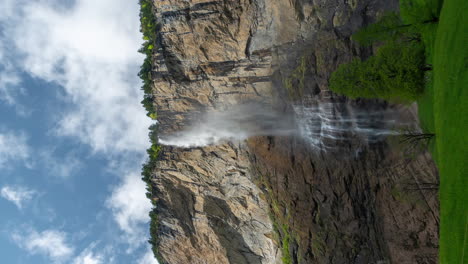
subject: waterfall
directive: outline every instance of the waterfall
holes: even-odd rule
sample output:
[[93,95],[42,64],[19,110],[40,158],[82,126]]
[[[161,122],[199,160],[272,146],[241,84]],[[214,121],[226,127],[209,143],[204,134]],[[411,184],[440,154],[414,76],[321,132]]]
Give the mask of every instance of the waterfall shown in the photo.
[[243,105],[232,106],[222,111],[210,111],[203,114],[201,118],[197,118],[188,128],[168,136],[163,136],[159,139],[159,143],[179,147],[196,147],[217,144],[226,141],[241,141],[253,136],[286,136],[295,134],[297,131],[294,124],[293,116],[280,113],[263,105],[255,104],[241,104]]
[[205,113],[185,129],[159,139],[160,144],[186,148],[211,145],[229,141],[241,141],[253,136],[294,136],[300,138],[314,148],[325,150],[337,147],[340,143],[357,138],[369,142],[381,140],[385,136],[398,134],[396,128],[399,124],[390,110],[372,111],[355,110],[348,105],[328,102],[326,103],[318,103],[313,106],[294,105],[292,113],[287,114],[276,111],[263,105],[249,104],[238,105],[228,108],[223,111],[210,111]]
[[396,121],[396,114],[390,110],[369,111],[357,110],[347,105],[328,102],[326,103],[319,103],[314,106],[297,105],[293,106],[299,136],[309,143],[312,147],[325,150],[335,148],[341,143],[357,138],[366,142],[373,142],[381,140],[386,136],[399,134],[398,130],[403,124]]

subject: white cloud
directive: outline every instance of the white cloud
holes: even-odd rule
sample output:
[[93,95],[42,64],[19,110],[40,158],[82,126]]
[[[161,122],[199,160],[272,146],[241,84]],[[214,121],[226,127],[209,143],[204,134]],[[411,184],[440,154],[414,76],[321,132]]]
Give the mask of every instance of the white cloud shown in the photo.
[[18,93],[24,93],[18,86],[21,81],[19,77],[15,71],[14,71],[13,67],[9,62],[5,61],[6,59],[0,53],[0,60],[2,61],[0,64],[0,100],[10,105],[14,105],[16,102],[15,98]]
[[136,75],[143,58],[137,51],[141,43],[141,38],[139,33],[138,6],[136,2],[124,0],[77,0],[71,9],[55,9],[50,1],[37,1],[17,6],[16,16],[10,17],[10,21],[15,21],[15,26],[8,29],[5,35],[11,37],[17,52],[22,55],[21,68],[32,75],[62,85],[74,110],[63,113],[57,128],[58,134],[77,137],[83,142],[90,145],[94,151],[112,152],[131,151],[141,151],[148,146],[147,128],[151,123],[140,104],[142,97],[140,81]]
[[[10,72],[21,70],[35,77],[61,86],[67,102],[70,107],[61,112],[55,130],[56,135],[78,138],[82,143],[89,145],[94,152],[104,154],[112,160],[126,161],[145,154],[145,149],[149,146],[148,127],[152,121],[146,117],[144,108],[139,104],[143,97],[141,86],[137,73],[144,57],[137,52],[142,42],[139,31],[138,6],[137,1],[119,0],[76,0],[67,8],[58,8],[59,0],[5,0],[0,6],[0,23],[11,25],[4,28],[3,35],[8,38],[9,47],[14,55],[14,66]],[[120,171],[115,174],[121,174],[123,182],[114,189],[106,204],[112,211],[119,227],[125,235],[129,245],[137,246],[146,241],[148,215],[151,205],[145,194],[145,186],[138,173],[125,174]],[[69,175],[72,170],[57,167],[56,171],[63,175]],[[0,52],[6,54],[6,47],[0,46]],[[0,165],[2,160],[0,151]]]
[[26,250],[31,254],[40,254],[44,255],[48,257],[55,263],[62,263],[70,258],[73,254],[74,248],[66,243],[66,234],[57,230],[46,230],[39,233],[34,230],[30,230],[28,234],[24,234],[14,233],[12,236],[13,240],[22,248]]
[[102,255],[96,254],[93,252],[91,248],[87,248],[78,256],[74,258],[73,264],[100,264],[104,263],[104,258]]
[[31,110],[26,108],[25,106],[18,102],[18,97],[27,94],[26,90],[21,86],[21,79],[17,72],[15,68],[8,57],[1,53],[4,50],[3,45],[0,41],[0,102],[13,107],[18,115],[23,117],[27,116],[31,114]]
[[0,1],[0,17],[5,18],[5,19],[11,17],[13,13],[14,15],[15,0],[4,0]]
[[138,246],[147,241],[146,234],[147,226],[141,226],[141,224],[148,223],[149,219],[148,214],[151,208],[151,203],[146,197],[146,188],[144,183],[140,178],[139,174],[135,173],[130,173],[124,178],[122,183],[113,190],[111,197],[106,201],[106,205],[112,210],[115,220],[122,231],[126,234],[126,238],[131,246]]
[[21,79],[13,62],[12,61],[12,51],[9,45],[11,41],[7,40],[3,28],[6,27],[12,27],[8,20],[14,13],[16,1],[10,0],[2,0],[0,3],[0,23],[0,37],[2,40],[0,43],[0,101],[8,105],[15,107],[18,114],[24,116],[28,114],[25,108],[17,102],[17,96],[25,94],[25,90],[19,86],[21,83]]
[[70,153],[62,155],[62,157],[56,157],[53,152],[54,151],[49,150],[45,150],[40,153],[41,160],[42,164],[47,170],[49,175],[54,177],[58,177],[66,179],[67,178],[77,171],[80,170],[83,165],[81,161],[74,154]]
[[154,257],[154,255],[151,249],[152,248],[148,248],[145,254],[139,259],[137,263],[140,264],[159,264],[157,260]]
[[8,132],[0,133],[0,168],[8,167],[9,163],[19,160],[26,161],[29,157],[30,149],[27,143],[27,139],[24,133],[15,133],[6,131]]
[[[10,236],[18,246],[26,250],[31,254],[40,254],[46,256],[54,263],[92,264],[113,263],[112,258],[107,262],[105,260],[105,253],[96,253],[94,250],[96,243],[92,243],[78,255],[74,255],[75,248],[67,243],[67,233],[51,229],[38,232],[31,228],[26,228],[26,231],[19,232],[15,232]],[[104,252],[108,251],[105,247]]]
[[24,204],[25,203],[32,199],[35,194],[36,196],[36,191],[24,187],[16,186],[3,186],[0,191],[0,195],[5,199],[10,201],[15,204],[18,208],[18,209],[22,209]]

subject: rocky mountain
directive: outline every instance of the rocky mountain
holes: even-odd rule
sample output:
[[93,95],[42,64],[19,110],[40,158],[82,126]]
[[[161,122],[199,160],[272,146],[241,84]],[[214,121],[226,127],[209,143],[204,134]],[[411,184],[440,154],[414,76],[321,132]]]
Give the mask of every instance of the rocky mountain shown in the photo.
[[[438,233],[438,199],[432,187],[437,185],[438,177],[434,164],[425,151],[412,152],[410,157],[403,155],[386,140],[369,141],[351,136],[344,140],[326,144],[337,147],[330,150],[314,148],[302,138],[294,136],[257,136],[241,142],[229,142],[205,147],[183,148],[164,146],[152,178],[156,191],[158,226],[157,234],[160,262],[173,264],[224,263],[437,263]],[[157,44],[153,58],[154,103],[157,109],[160,135],[169,135],[190,125],[203,113],[210,110],[220,110],[247,102],[265,105],[275,111],[295,114],[295,107],[324,109],[327,122],[339,121],[355,112],[384,113],[388,110],[395,111],[404,122],[416,123],[414,108],[401,107],[374,100],[349,101],[328,91],[328,78],[337,66],[355,56],[366,57],[373,53],[372,48],[362,48],[349,39],[351,34],[387,10],[396,10],[398,1],[370,0],[329,1],[321,0],[220,0],[209,1],[155,0],[153,9],[158,23]]]

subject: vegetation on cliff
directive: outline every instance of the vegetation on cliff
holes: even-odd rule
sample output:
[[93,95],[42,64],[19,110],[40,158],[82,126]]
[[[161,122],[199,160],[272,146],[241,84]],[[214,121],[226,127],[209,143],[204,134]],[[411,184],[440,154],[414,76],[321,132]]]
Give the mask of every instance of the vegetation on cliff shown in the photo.
[[141,48],[140,48],[139,52],[146,55],[146,56],[138,74],[141,79],[143,83],[142,89],[145,94],[142,103],[148,113],[147,115],[153,119],[157,117],[153,106],[152,83],[151,73],[152,67],[152,57],[153,51],[156,41],[156,27],[157,29],[156,19],[152,12],[152,2],[147,0],[140,0],[140,22],[141,26],[140,31],[142,32],[144,41]]
[[466,192],[468,185],[466,174],[466,159],[468,155],[468,140],[463,134],[467,131],[468,117],[466,102],[468,98],[466,87],[468,80],[468,51],[466,47],[468,20],[464,12],[468,7],[468,2],[461,0],[400,0],[400,16],[393,13],[382,16],[380,20],[356,33],[353,38],[362,45],[383,44],[374,56],[365,61],[354,59],[350,63],[340,66],[330,79],[330,88],[334,91],[351,97],[378,98],[401,102],[417,102],[421,124],[426,133],[436,135],[435,144],[430,145],[432,154],[438,166],[440,174],[440,184],[439,195],[441,211],[440,234],[440,263],[466,263],[468,242],[468,196]]
[[276,243],[280,246],[282,255],[281,259],[283,264],[293,264],[296,259],[293,260],[293,257],[291,253],[291,247],[296,245],[296,242],[292,232],[294,232],[289,225],[290,215],[280,209],[284,207],[284,204],[280,205],[276,197],[273,193],[273,189],[270,185],[266,178],[271,175],[262,175],[261,173],[257,172],[259,176],[257,184],[259,186],[264,190],[265,198],[270,206],[269,214],[271,220],[273,224],[273,228],[275,232],[275,239]]
[[[143,63],[140,68],[139,76],[143,83],[142,89],[144,92],[144,98],[141,103],[147,111],[147,115],[154,120],[155,120],[157,116],[153,103],[152,80],[151,74],[153,66],[153,53],[156,42],[157,30],[157,26],[156,19],[153,13],[153,3],[149,0],[140,0],[140,20],[141,26],[140,31],[142,32],[144,41],[139,51],[141,53],[146,55]],[[152,250],[156,258],[162,263],[157,248],[158,243],[156,233],[157,235],[158,222],[156,210],[155,191],[153,184],[151,180],[152,174],[155,168],[157,159],[161,148],[158,143],[157,130],[157,125],[155,124],[149,127],[149,135],[152,145],[147,151],[148,155],[148,159],[142,168],[142,179],[146,184],[147,191],[146,196],[151,200],[153,207],[149,214],[151,220],[150,225],[150,239],[148,242],[152,245]]]

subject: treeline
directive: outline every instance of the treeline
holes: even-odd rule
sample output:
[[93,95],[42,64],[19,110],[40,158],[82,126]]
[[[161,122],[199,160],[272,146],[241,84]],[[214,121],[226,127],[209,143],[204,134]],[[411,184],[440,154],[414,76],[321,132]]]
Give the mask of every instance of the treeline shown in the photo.
[[414,101],[422,95],[425,85],[430,82],[432,66],[427,61],[425,53],[426,44],[431,41],[425,39],[424,32],[427,26],[438,22],[440,7],[435,8],[423,1],[405,0],[400,0],[400,14],[392,12],[385,14],[379,18],[377,22],[362,29],[351,37],[362,46],[368,46],[376,44],[380,46],[375,55],[363,61],[357,57],[348,63],[340,65],[330,78],[330,89],[335,92],[353,98],[379,98],[397,102],[409,103]]
[[143,63],[140,68],[138,75],[142,80],[143,82],[142,90],[144,91],[144,98],[141,102],[147,111],[147,115],[153,119],[156,119],[156,113],[153,106],[152,80],[151,76],[152,66],[152,60],[153,50],[155,46],[157,33],[157,26],[156,19],[152,11],[153,5],[151,1],[147,0],[140,0],[140,31],[142,32],[144,41],[141,48],[140,47],[139,52],[146,55]]
[[[140,47],[139,52],[146,55],[143,63],[140,68],[138,75],[141,79],[143,83],[142,89],[144,92],[144,97],[141,102],[147,111],[147,115],[154,120],[158,117],[157,116],[153,102],[154,101],[152,80],[153,58],[153,54],[156,43],[156,39],[158,30],[158,26],[153,11],[153,4],[151,0],[139,0],[140,8],[140,31],[142,32],[144,41],[141,48]],[[147,150],[148,158],[142,169],[142,179],[146,184],[146,195],[151,201],[153,207],[149,214],[151,220],[150,225],[150,238],[148,242],[151,244],[152,250],[156,258],[161,263],[163,263],[157,248],[158,242],[157,238],[158,220],[156,211],[155,188],[151,178],[156,166],[156,162],[161,148],[158,143],[157,130],[157,125],[154,124],[149,127],[149,136],[152,146]]]

